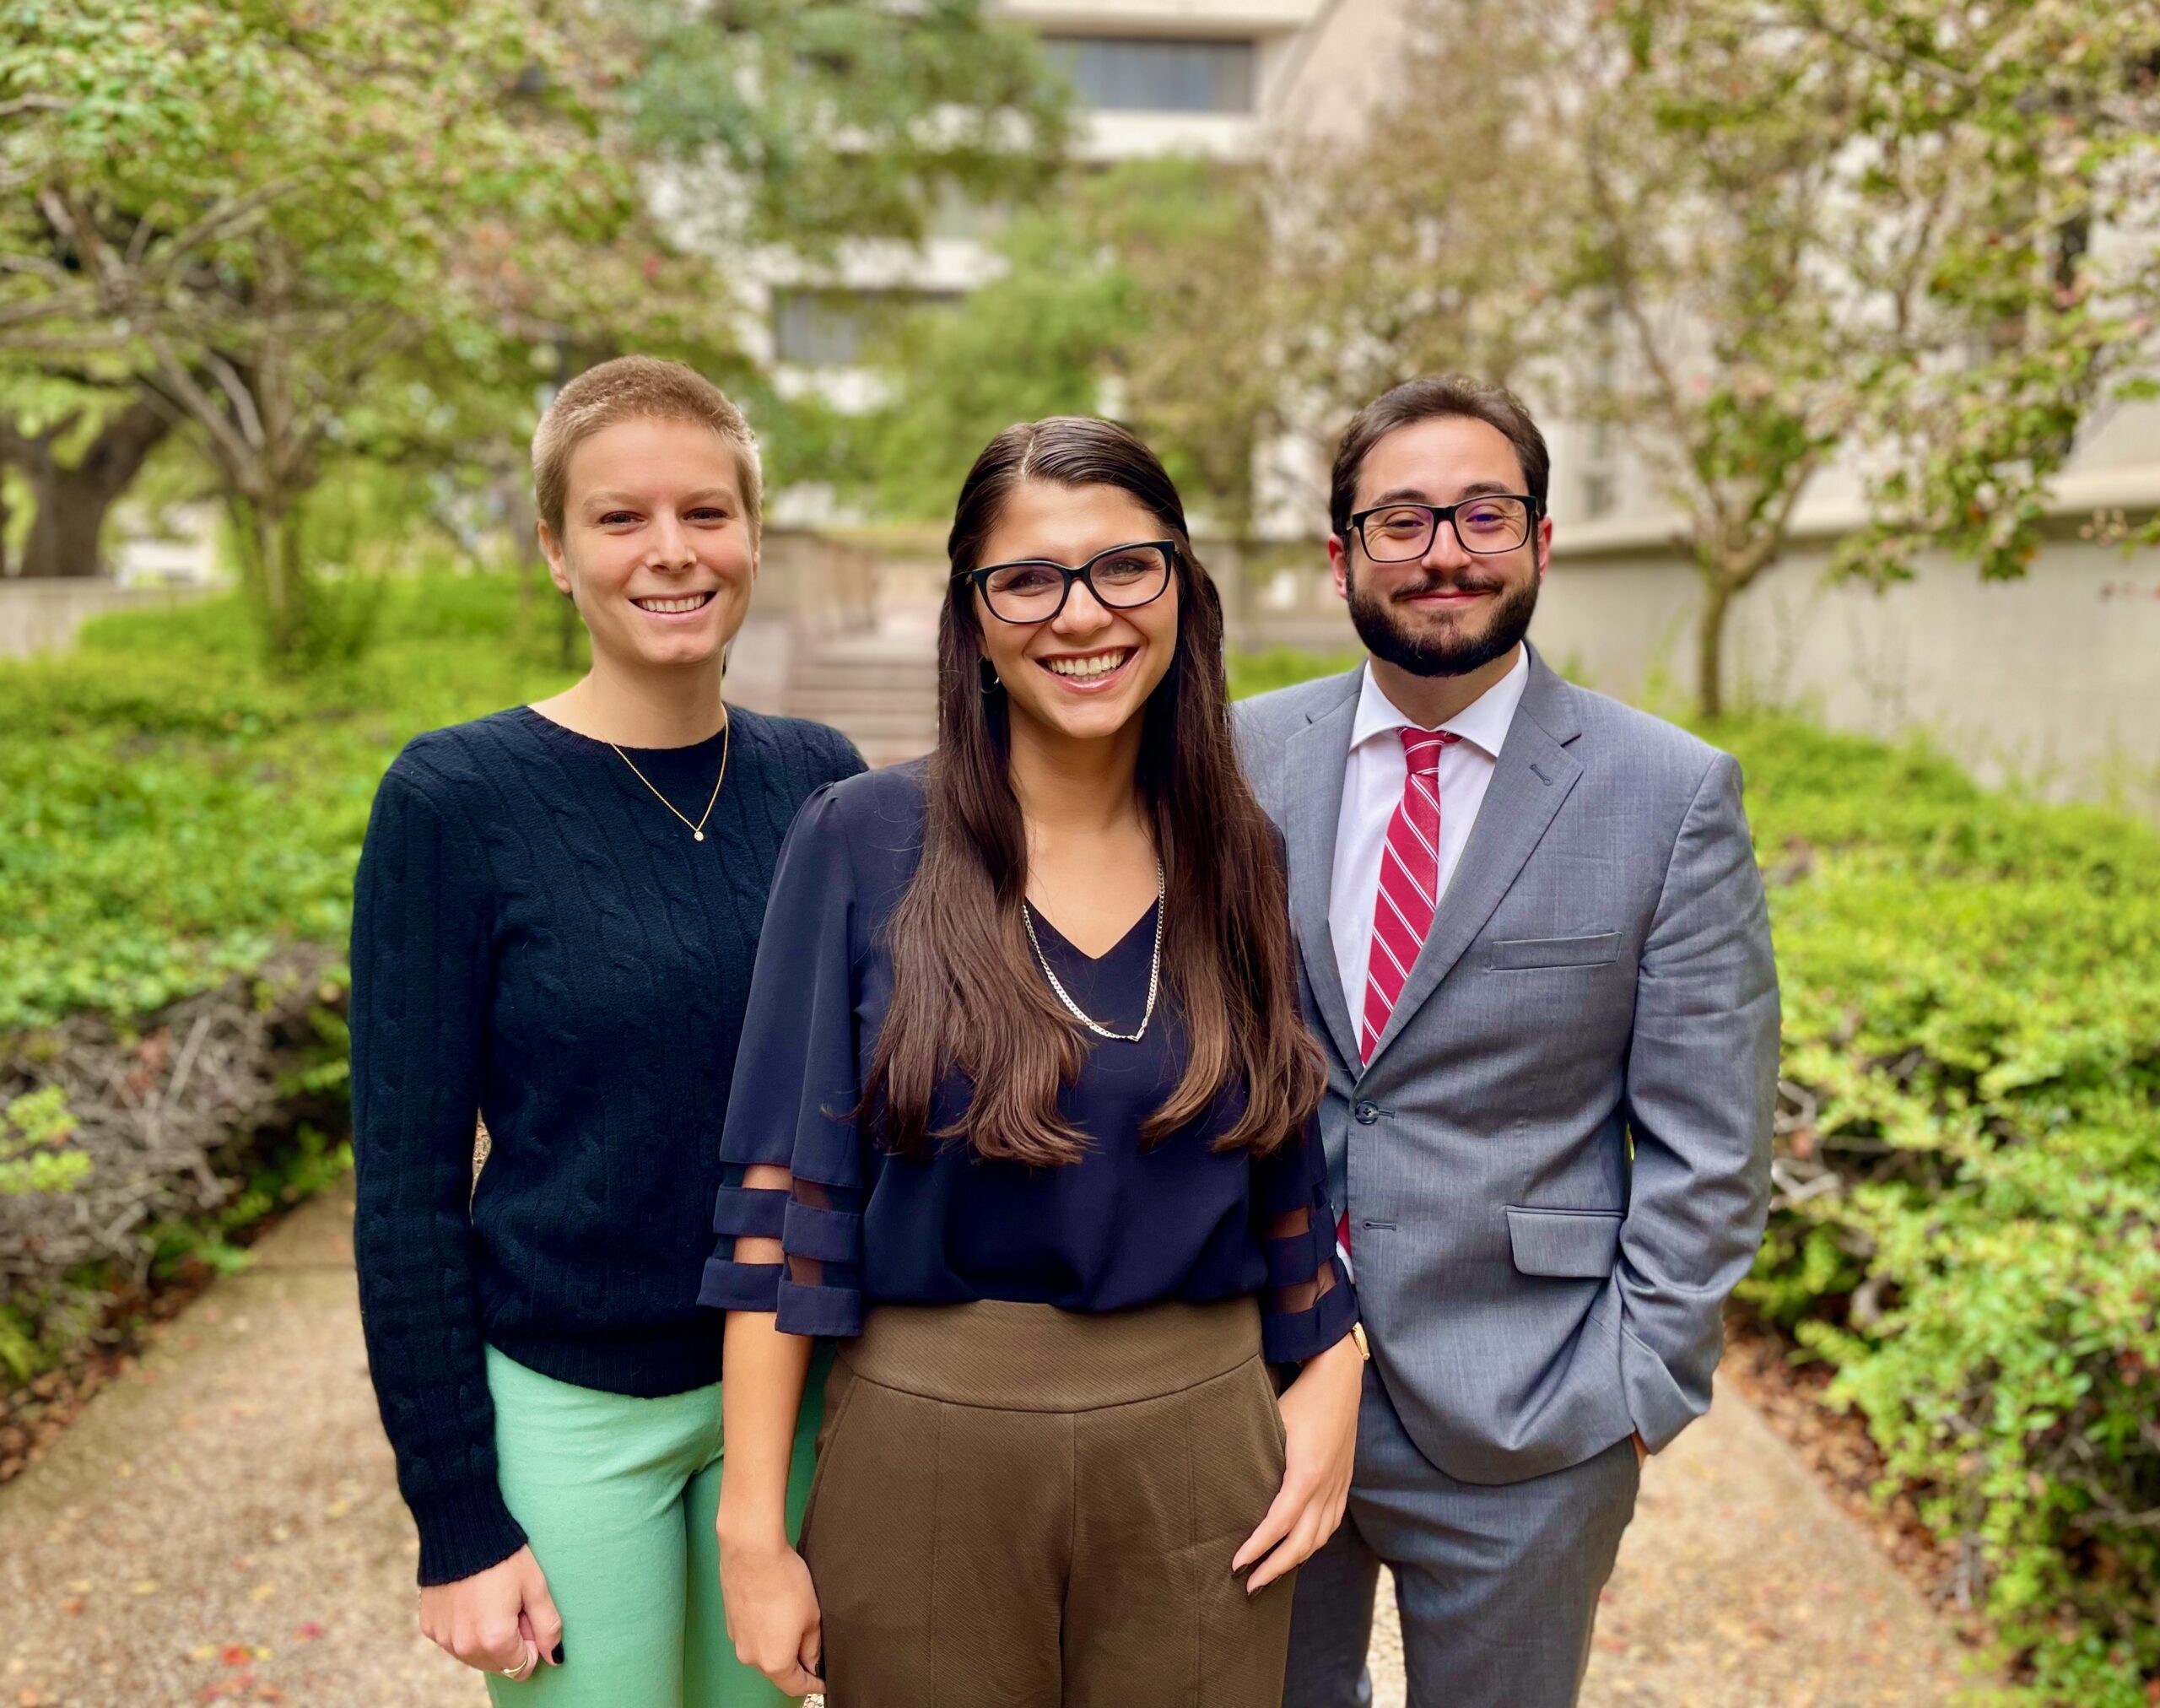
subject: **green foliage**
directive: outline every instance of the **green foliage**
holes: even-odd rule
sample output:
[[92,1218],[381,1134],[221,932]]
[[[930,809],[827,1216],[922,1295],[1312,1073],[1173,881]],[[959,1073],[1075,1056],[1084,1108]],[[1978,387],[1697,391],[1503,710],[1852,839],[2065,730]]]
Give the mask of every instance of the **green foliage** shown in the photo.
[[[500,450],[528,432],[540,387],[625,348],[688,360],[737,385],[752,376],[734,338],[736,283],[709,259],[770,243],[823,244],[837,234],[915,235],[945,197],[1026,197],[1043,184],[1065,145],[1062,95],[1029,34],[962,0],[896,9],[872,0],[564,8],[544,0],[376,0],[365,6],[198,5],[178,0],[0,0],[0,351],[33,373],[152,399],[207,457],[228,514],[228,543],[271,651],[298,670],[358,657],[373,636],[372,596],[334,572],[337,527],[312,512],[327,469],[354,456],[428,471],[460,462],[492,473],[499,499],[521,478]],[[671,208],[663,225],[644,187],[664,161]]]
[[1780,1141],[1785,1189],[1746,1296],[1840,1369],[1833,1395],[1861,1408],[1895,1478],[1920,1490],[1924,1516],[1959,1552],[1968,1588],[2031,1672],[2031,1701],[2136,1708],[2160,1663],[2149,1608],[2160,1584],[2160,1430],[2154,1425],[2160,1336],[2160,840],[2147,826],[2096,808],[2039,806],[1976,790],[1943,760],[1771,725],[1718,730],[1748,767],[1761,857],[1784,883],[1772,901],[1785,1002],[1785,1076],[1796,1100]]
[[[1777,1199],[1745,1300],[1838,1369],[1833,1396],[1861,1412],[1896,1483],[1915,1490],[1924,1517],[1951,1549],[1963,1590],[1990,1617],[2028,1703],[2143,1708],[2160,1668],[2160,833],[2098,807],[2048,805],[1982,789],[1930,749],[1827,733],[1788,718],[1708,724],[1701,732],[1742,759],[1758,857],[1768,878],[1785,1013]],[[1233,682],[1245,693],[1340,668],[1342,661],[1280,653],[1233,662]]]
[[1347,652],[1338,655],[1319,655],[1288,646],[1277,646],[1261,651],[1234,654],[1227,660],[1230,693],[1237,700],[1286,687],[1320,676],[1345,672],[1361,661],[1363,654]]
[[209,1217],[170,1221],[151,1231],[148,1240],[154,1273],[166,1277],[197,1262],[223,1274],[235,1273],[247,1267],[247,1248],[235,1241],[274,1213],[338,1185],[351,1170],[353,1151],[349,1141],[332,1141],[312,1126],[302,1125],[288,1145],[250,1170],[245,1186]]
[[889,403],[853,426],[839,444],[845,462],[832,472],[885,515],[912,518],[948,517],[963,477],[986,443],[1007,424],[1056,414],[1098,413],[1115,351],[1144,327],[1129,276],[1087,235],[1071,208],[1016,217],[997,241],[1006,271],[958,304],[925,306],[907,315],[888,331],[878,354],[891,393]]
[[[305,505],[327,459],[357,448],[387,456],[438,440],[466,405],[526,394],[591,322],[589,290],[621,267],[624,246],[658,265],[629,163],[612,143],[606,116],[615,57],[533,0],[412,0],[295,10],[256,0],[219,8],[152,0],[0,0],[0,100],[14,122],[0,129],[0,213],[9,264],[0,271],[0,325],[33,328],[35,364],[132,387],[188,426],[215,472],[235,558],[272,651],[300,666],[358,653],[370,630],[365,605],[332,596],[304,549]],[[608,324],[629,324],[648,295],[625,291]]]
[[640,38],[640,69],[629,93],[640,142],[694,169],[721,164],[723,181],[700,181],[682,213],[734,241],[781,241],[813,247],[865,235],[920,239],[928,214],[947,195],[976,203],[1030,195],[1047,183],[1067,140],[1064,95],[1029,30],[986,15],[980,0],[938,0],[901,8],[872,0],[739,0],[719,8],[671,0],[640,0],[629,10]]
[[0,1196],[32,1192],[63,1192],[78,1185],[90,1170],[92,1160],[84,1154],[61,1151],[76,1126],[60,1088],[53,1087],[14,1099],[0,1110]]
[[1871,523],[1840,549],[1839,568],[1879,581],[1904,578],[1921,551],[1949,551],[1992,579],[2022,576],[2038,552],[2052,507],[2049,492],[2089,419],[2121,401],[2152,396],[2160,360],[2150,333],[2160,300],[2160,248],[2130,234],[2149,230],[2160,194],[2160,12],[2097,0],[1945,8],[1930,0],[1789,0],[1777,8],[1813,33],[1815,46],[1850,53],[1865,73],[1860,111],[1876,149],[1857,184],[1864,214],[1892,232],[1924,208],[1940,235],[1930,257],[1925,313],[1947,360],[1886,367],[1868,421]]
[[0,1033],[51,1022],[81,1009],[136,1017],[257,966],[280,941],[343,942],[349,926],[350,877],[375,782],[400,744],[415,732],[555,691],[570,673],[556,657],[551,612],[524,617],[510,577],[431,576],[385,583],[377,645],[364,665],[328,665],[298,679],[265,668],[239,602],[222,597],[171,613],[108,617],[89,626],[77,654],[0,667]]
[[24,1298],[20,1293],[0,1304],[0,1365],[18,1381],[29,1381],[57,1364],[69,1349],[96,1328],[100,1311],[89,1290],[60,1287]]
[[[2022,576],[2038,553],[2052,506],[2050,488],[2093,413],[2148,388],[2156,370],[2152,320],[2160,303],[2160,251],[2132,238],[2160,209],[2159,14],[2104,0],[1944,8],[1934,0],[1622,0],[1614,14],[1636,47],[1586,170],[1601,233],[1592,284],[1610,297],[1645,382],[1606,388],[1617,419],[1647,424],[1683,453],[1668,494],[1691,511],[1714,616],[1778,555],[1795,503],[1842,443],[1866,448],[1867,522],[1839,544],[1837,568],[1881,581],[1904,578],[1921,551],[1948,551],[1994,579]],[[1704,705],[1718,706],[1714,640],[1705,637]],[[1658,320],[1688,327],[1656,348]]]
[[1209,520],[1235,535],[1250,531],[1254,451],[1276,419],[1276,384],[1264,360],[1266,222],[1251,175],[1213,162],[1175,157],[1127,162],[1080,185],[1055,207],[1014,218],[997,240],[1003,273],[958,304],[926,306],[902,318],[874,354],[890,397],[883,408],[834,435],[832,475],[890,516],[942,517],[973,460],[994,435],[1015,421],[1110,410],[1148,439],[1196,510],[1204,500],[1218,511]]

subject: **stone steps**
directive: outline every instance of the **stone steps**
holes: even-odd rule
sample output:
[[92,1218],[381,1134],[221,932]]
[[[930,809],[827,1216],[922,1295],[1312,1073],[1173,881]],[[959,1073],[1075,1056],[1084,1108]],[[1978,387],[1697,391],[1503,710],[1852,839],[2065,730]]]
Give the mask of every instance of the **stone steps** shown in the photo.
[[937,675],[934,642],[927,634],[880,632],[833,637],[804,643],[791,659],[780,708],[787,715],[828,724],[846,734],[874,766],[918,758],[934,744],[937,732]]

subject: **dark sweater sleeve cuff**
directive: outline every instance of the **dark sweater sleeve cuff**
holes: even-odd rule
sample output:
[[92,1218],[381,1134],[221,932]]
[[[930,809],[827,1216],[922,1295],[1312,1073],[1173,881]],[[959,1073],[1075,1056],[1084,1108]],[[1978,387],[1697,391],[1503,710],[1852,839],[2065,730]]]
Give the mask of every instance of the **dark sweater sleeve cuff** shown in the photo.
[[510,1512],[495,1485],[483,1483],[451,1494],[410,1504],[420,1537],[418,1583],[424,1587],[455,1582],[502,1563],[526,1544],[526,1534]]

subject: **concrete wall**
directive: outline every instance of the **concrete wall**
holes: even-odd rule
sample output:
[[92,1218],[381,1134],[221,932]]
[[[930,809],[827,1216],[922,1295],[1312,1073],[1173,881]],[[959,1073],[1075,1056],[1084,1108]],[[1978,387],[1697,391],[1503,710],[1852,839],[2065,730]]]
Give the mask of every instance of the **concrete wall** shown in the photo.
[[78,579],[0,579],[0,658],[21,657],[68,646],[85,620],[109,611],[168,606],[197,597],[208,590],[200,586],[127,586],[102,577]]
[[[2024,581],[1983,584],[1968,565],[1924,561],[1914,581],[1883,592],[1824,582],[1825,549],[1801,549],[1742,597],[1727,640],[1731,700],[1795,709],[1838,729],[1886,736],[1923,731],[1984,781],[2028,783],[2049,797],[2109,799],[2160,819],[2160,550],[2133,553],[2082,540],[2055,543]],[[1682,704],[1692,695],[1697,586],[1689,567],[1668,551],[1557,553],[1531,635],[1549,659],[1576,680],[1632,700]],[[1287,572],[1258,589],[1249,640],[1353,650],[1358,643],[1322,573]]]

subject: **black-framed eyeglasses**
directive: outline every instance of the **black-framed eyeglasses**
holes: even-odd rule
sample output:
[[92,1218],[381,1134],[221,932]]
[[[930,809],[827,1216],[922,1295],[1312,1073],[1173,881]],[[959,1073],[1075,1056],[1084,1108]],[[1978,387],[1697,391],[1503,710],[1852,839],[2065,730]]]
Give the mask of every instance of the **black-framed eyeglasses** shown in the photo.
[[1084,582],[1097,602],[1110,609],[1130,609],[1146,605],[1162,595],[1169,584],[1177,547],[1172,540],[1158,540],[1123,544],[1099,552],[1076,568],[1046,560],[1021,560],[977,568],[969,576],[993,616],[1010,624],[1038,624],[1057,617],[1075,581]]
[[1463,549],[1472,554],[1497,554],[1520,548],[1527,539],[1539,511],[1536,500],[1526,495],[1480,495],[1446,506],[1404,501],[1378,506],[1354,514],[1348,520],[1348,529],[1360,539],[1369,559],[1378,562],[1406,561],[1421,558],[1431,549],[1441,522],[1450,523]]

